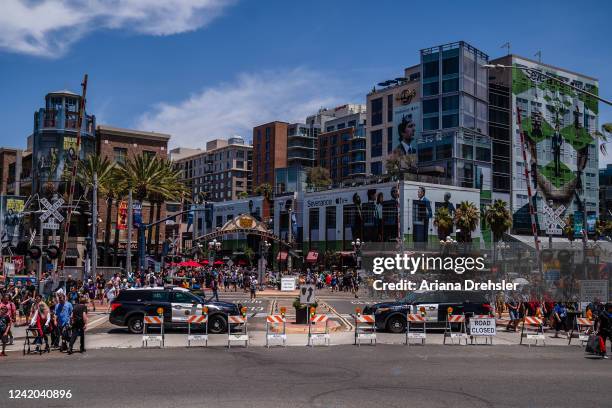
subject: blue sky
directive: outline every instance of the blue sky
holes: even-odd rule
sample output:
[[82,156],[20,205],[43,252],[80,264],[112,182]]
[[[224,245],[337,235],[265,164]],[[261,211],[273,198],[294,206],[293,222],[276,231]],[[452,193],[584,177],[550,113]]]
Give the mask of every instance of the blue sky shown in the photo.
[[[540,49],[545,62],[599,78],[601,95],[612,100],[612,55],[609,39],[609,21],[612,5],[609,1],[432,1],[424,2],[380,0],[375,1],[133,0],[2,0],[0,7],[0,93],[4,102],[0,111],[0,145],[22,147],[32,129],[33,112],[42,105],[46,92],[66,88],[78,91],[83,73],[89,73],[88,110],[98,116],[98,123],[172,133],[174,145],[200,147],[213,138],[238,134],[249,138],[252,126],[273,119],[296,121],[320,107],[352,102],[364,104],[366,92],[378,81],[399,76],[403,68],[418,62],[418,49],[464,39],[493,57],[504,55],[501,45],[510,40],[513,52],[530,58]],[[601,105],[601,122],[612,122],[612,108]],[[602,160],[612,163],[612,153]]]

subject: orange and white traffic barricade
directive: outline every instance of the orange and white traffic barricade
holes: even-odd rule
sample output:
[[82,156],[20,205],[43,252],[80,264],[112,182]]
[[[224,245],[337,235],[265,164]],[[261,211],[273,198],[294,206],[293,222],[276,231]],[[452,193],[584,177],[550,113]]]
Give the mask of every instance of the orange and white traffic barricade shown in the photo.
[[522,319],[523,321],[521,331],[521,335],[520,344],[523,344],[523,339],[525,338],[529,348],[534,340],[536,347],[540,341],[545,345],[545,338],[543,326],[543,320],[541,317],[527,316]]
[[[164,326],[163,309],[158,307],[158,315],[144,316],[143,321],[142,347],[145,348],[149,347],[149,343],[153,342],[158,344],[158,347],[163,348],[165,343]],[[159,326],[159,334],[150,334],[149,332],[150,326]]]
[[424,345],[426,341],[426,321],[424,313],[418,314],[407,313],[406,335],[405,344],[410,345],[410,340],[418,340]]
[[[308,315],[308,346],[314,346],[318,342],[323,344],[321,345],[330,346],[329,319],[328,315],[320,314],[316,314],[314,307],[310,307]],[[324,328],[322,331],[319,327],[324,324]]]
[[488,315],[472,315],[469,319],[467,326],[469,331],[469,335],[471,340],[471,344],[479,344],[478,341],[479,338],[485,338],[485,344],[493,344],[493,339],[496,335],[496,320],[494,316]]
[[283,307],[280,308],[281,314],[271,315],[266,316],[266,347],[269,348],[272,342],[280,342],[282,346],[286,346],[286,342],[287,338],[286,333],[286,309]]
[[452,315],[453,310],[451,306],[447,310],[447,318],[446,318],[444,335],[443,344],[446,344],[446,339],[450,337],[451,344],[455,344],[455,340],[457,340],[460,345],[462,340],[466,340],[465,341],[466,346],[468,342],[468,337],[466,327],[466,319],[464,314],[458,315]]
[[249,340],[248,331],[247,313],[246,315],[247,307],[242,307],[241,311],[241,315],[236,316],[228,315],[228,348],[231,348],[231,342],[244,342],[244,346],[248,347]]
[[[187,345],[189,347],[191,346],[191,342],[196,341],[204,341],[207,348],[208,344],[208,316],[207,309],[208,308],[204,307],[201,316],[195,315],[189,316],[187,319],[188,326]],[[202,334],[192,334],[192,325],[199,325],[201,328],[203,325],[204,333]]]
[[579,341],[581,346],[584,346],[588,341],[589,335],[593,333],[594,327],[594,321],[587,318],[580,317],[576,317],[576,320],[574,326],[571,331],[569,338],[568,345],[570,345],[575,331],[577,331]]
[[355,308],[355,315],[353,315],[355,328],[355,340],[354,344],[360,346],[362,341],[369,341],[371,345],[376,345],[376,327],[374,315],[361,315],[361,308]]

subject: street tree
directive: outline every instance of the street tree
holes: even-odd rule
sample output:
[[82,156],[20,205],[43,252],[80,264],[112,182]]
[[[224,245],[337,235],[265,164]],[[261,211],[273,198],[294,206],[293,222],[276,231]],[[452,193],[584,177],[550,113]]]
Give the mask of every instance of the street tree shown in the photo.
[[455,217],[454,219],[456,227],[461,231],[457,235],[458,241],[466,243],[472,242],[472,234],[476,229],[478,225],[480,217],[479,211],[473,203],[466,201],[460,203],[455,212]]

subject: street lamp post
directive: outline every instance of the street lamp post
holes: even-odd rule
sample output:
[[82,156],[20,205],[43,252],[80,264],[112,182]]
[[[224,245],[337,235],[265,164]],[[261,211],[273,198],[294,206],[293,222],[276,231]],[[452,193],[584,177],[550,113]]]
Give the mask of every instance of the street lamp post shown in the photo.
[[258,277],[260,285],[263,285],[263,280],[265,272],[265,261],[269,250],[272,244],[265,240],[261,240],[259,247],[260,257],[258,261]]
[[352,247],[355,255],[356,261],[357,269],[361,269],[361,248],[363,244],[363,243],[358,237],[356,240],[351,242]]
[[214,239],[208,243],[209,255],[209,265],[212,267],[214,263],[214,260],[216,256],[216,253],[221,250],[222,245],[223,244],[215,239]]

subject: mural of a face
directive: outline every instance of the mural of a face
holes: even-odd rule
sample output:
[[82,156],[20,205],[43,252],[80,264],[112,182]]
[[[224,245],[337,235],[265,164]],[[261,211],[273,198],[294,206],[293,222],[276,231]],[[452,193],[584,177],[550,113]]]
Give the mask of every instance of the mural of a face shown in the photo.
[[425,195],[425,189],[423,187],[419,187],[418,194],[418,198],[422,200]]
[[407,144],[411,144],[414,137],[415,131],[415,125],[411,118],[406,118],[406,116],[402,116],[402,122],[398,126],[398,133],[401,141]]

